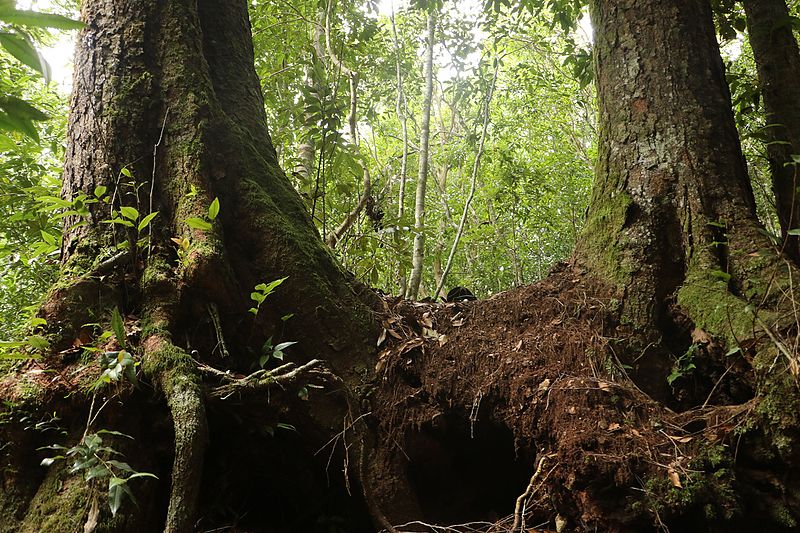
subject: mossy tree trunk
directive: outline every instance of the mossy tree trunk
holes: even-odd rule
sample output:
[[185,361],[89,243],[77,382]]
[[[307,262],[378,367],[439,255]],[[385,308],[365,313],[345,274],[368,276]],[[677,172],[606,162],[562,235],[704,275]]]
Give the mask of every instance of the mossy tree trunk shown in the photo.
[[592,270],[623,289],[622,320],[655,339],[669,332],[671,303],[676,302],[700,327],[725,338],[751,338],[752,320],[744,312],[745,304],[767,298],[766,267],[779,264],[755,214],[755,204],[732,113],[729,92],[708,2],[697,0],[666,2],[655,0],[592,1],[601,131],[596,179],[586,227],[577,247],[576,257]]
[[[298,342],[289,352],[296,365],[321,358],[342,378],[341,389],[357,385],[376,333],[369,307],[373,302],[341,270],[321,241],[301,200],[279,167],[267,128],[263,100],[255,70],[246,1],[176,0],[87,0],[81,7],[86,27],[79,35],[62,196],[76,205],[75,213],[65,219],[62,255],[63,275],[42,309],[57,352],[71,345],[76,338],[95,336],[89,323],[106,323],[115,306],[140,333],[134,349],[147,379],[165,399],[171,414],[174,448],[165,531],[192,531],[196,522],[205,452],[209,439],[207,412],[198,366],[204,363],[247,374],[257,365],[265,340]],[[252,314],[254,285],[286,277],[284,284]],[[331,432],[349,410],[336,404],[319,422]],[[44,526],[32,511],[22,521],[30,531]],[[148,225],[138,228],[147,215],[158,212]],[[219,215],[208,212],[217,198]]]
[[767,150],[772,177],[772,182],[785,253],[796,262],[800,260],[800,236],[787,234],[790,230],[800,228],[800,201],[798,173],[798,163],[792,156],[800,155],[800,89],[795,81],[800,77],[800,51],[793,32],[793,23],[785,0],[743,0],[750,42],[756,63],[760,88],[766,113]]

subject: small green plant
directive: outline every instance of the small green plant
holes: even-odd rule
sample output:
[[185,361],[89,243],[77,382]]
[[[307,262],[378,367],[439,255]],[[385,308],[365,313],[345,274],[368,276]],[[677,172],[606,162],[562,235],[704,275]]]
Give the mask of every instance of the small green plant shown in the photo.
[[117,307],[112,310],[111,325],[111,331],[103,332],[100,337],[101,342],[114,335],[121,349],[117,351],[101,351],[96,348],[86,347],[85,351],[100,351],[99,363],[103,371],[98,379],[93,383],[92,388],[97,389],[111,383],[118,382],[123,376],[135,386],[138,384],[136,369],[139,364],[134,358],[132,353],[127,348],[127,338],[123,319]]
[[691,374],[696,368],[694,361],[695,356],[700,345],[695,343],[690,346],[688,350],[675,361],[670,374],[667,378],[668,385],[672,385],[677,380]]
[[73,462],[68,472],[72,474],[81,473],[86,482],[108,478],[108,502],[112,515],[116,515],[126,497],[135,503],[135,498],[128,484],[131,479],[146,477],[158,479],[154,474],[146,472],[138,472],[127,463],[113,458],[122,456],[120,452],[105,444],[102,435],[111,435],[133,439],[130,436],[116,431],[101,429],[94,433],[86,434],[77,445],[69,448],[61,445],[54,444],[39,449],[48,449],[63,452],[63,454],[46,458],[41,461],[41,466],[49,466],[62,459],[68,459]]
[[[272,281],[267,284],[263,283],[256,285],[253,292],[252,291],[250,297],[256,304],[256,306],[249,309],[250,314],[257,315],[261,306],[266,298],[275,291],[277,287],[281,285],[289,276]],[[287,320],[291,316],[287,316]]]
[[207,215],[202,217],[190,217],[185,219],[184,221],[190,228],[206,231],[211,230],[213,221],[215,220],[219,213],[220,206],[219,199],[215,198],[210,205],[207,211]]
[[284,350],[298,342],[296,341],[283,342],[273,346],[272,341],[272,336],[263,344],[259,361],[260,368],[264,368],[273,359],[283,361],[284,357]]

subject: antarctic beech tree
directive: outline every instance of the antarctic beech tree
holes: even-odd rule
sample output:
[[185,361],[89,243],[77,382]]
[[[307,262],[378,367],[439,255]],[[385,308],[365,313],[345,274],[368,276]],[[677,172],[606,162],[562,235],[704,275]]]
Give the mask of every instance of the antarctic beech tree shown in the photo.
[[798,164],[792,156],[800,154],[800,88],[792,81],[800,78],[800,51],[793,32],[792,20],[785,0],[743,0],[749,37],[756,63],[760,88],[762,93],[766,116],[767,149],[772,177],[773,190],[786,254],[797,262],[800,258],[800,237],[787,233],[800,227],[800,196],[797,191],[800,184],[798,177]]
[[[83,3],[63,196],[77,207],[64,223],[63,274],[41,308],[52,347],[40,360],[27,362],[1,379],[4,480],[0,493],[0,531],[188,531],[226,527],[247,531],[431,530],[422,523],[479,521],[488,530],[523,531],[536,524],[576,531],[651,531],[656,526],[695,531],[791,527],[798,518],[796,354],[781,339],[791,330],[794,268],[784,264],[760,229],[734,123],[710,10],[705,0],[593,0],[601,133],[596,183],[586,230],[570,265],[561,265],[541,284],[516,289],[482,302],[427,304],[377,297],[344,274],[320,239],[300,199],[276,164],[255,72],[246,3],[242,0],[87,0]],[[57,442],[70,447],[104,428],[129,434],[134,440],[121,446],[133,468],[159,476],[132,487],[140,503],[111,515],[103,503],[109,491],[61,462],[43,471],[39,447]],[[85,393],[102,369],[80,355],[85,345],[113,355],[128,349],[141,363],[140,386],[126,383]],[[694,391],[681,383],[695,366],[704,368]],[[266,283],[286,278],[264,302]],[[292,362],[270,363],[277,350]],[[757,511],[748,523],[743,501]],[[115,329],[115,341],[97,330]],[[393,527],[414,519],[414,528]]]

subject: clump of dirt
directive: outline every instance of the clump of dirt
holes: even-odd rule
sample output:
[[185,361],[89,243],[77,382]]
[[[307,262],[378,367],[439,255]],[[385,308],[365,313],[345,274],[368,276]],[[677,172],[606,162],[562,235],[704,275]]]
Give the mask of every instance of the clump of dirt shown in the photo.
[[[376,371],[379,381],[370,403],[384,440],[395,444],[391,459],[396,477],[406,475],[413,493],[400,508],[417,508],[420,516],[391,516],[396,522],[417,519],[415,531],[427,531],[422,523],[451,523],[459,517],[485,524],[483,531],[508,531],[511,524],[577,530],[628,531],[651,528],[692,506],[713,505],[716,512],[731,514],[733,505],[705,485],[706,496],[690,487],[695,479],[724,470],[724,461],[710,462],[705,459],[709,447],[721,446],[742,410],[727,418],[725,429],[708,422],[714,407],[679,415],[641,391],[626,372],[624,346],[616,341],[615,294],[610,288],[563,264],[542,282],[503,293],[479,302],[423,303],[387,298]],[[661,501],[670,495],[681,501],[670,507]],[[449,502],[472,502],[468,512]]]

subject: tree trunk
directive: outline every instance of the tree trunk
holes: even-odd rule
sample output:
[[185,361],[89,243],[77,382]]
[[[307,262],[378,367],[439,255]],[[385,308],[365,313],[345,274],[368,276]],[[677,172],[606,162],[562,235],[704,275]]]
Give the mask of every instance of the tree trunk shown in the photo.
[[[96,336],[90,322],[107,323],[109,310],[117,306],[141,334],[135,350],[147,380],[155,386],[168,404],[175,444],[171,469],[159,474],[172,480],[164,531],[194,531],[210,429],[198,365],[211,363],[238,372],[251,372],[266,339],[299,341],[290,352],[296,365],[323,356],[330,368],[338,367],[342,391],[358,381],[375,335],[368,304],[375,303],[347,278],[324,246],[300,199],[278,166],[266,125],[263,101],[255,71],[246,1],[91,1],[83,2],[82,16],[87,25],[79,39],[64,175],[64,198],[70,201],[97,195],[109,200],[89,204],[89,215],[66,217],[62,253],[63,275],[42,309],[58,351],[73,345],[74,339]],[[266,303],[251,314],[253,286],[287,276],[287,280]],[[32,509],[23,521],[29,529],[48,530]],[[340,404],[324,415],[341,419],[349,408]],[[136,228],[150,212],[159,214],[146,226]],[[218,216],[209,209],[218,198]],[[152,454],[139,450],[142,462]],[[112,219],[133,222],[105,224]]]
[[[677,292],[679,303],[698,313],[707,302],[693,299],[700,287],[723,298],[734,293],[748,300],[763,295],[763,287],[749,277],[751,263],[763,261],[758,251],[770,248],[755,216],[754,201],[731,110],[730,97],[707,2],[691,0],[675,2],[616,0],[592,2],[593,22],[597,38],[596,58],[601,127],[597,175],[586,226],[575,256],[609,280],[627,289],[622,315],[635,326],[650,327],[665,319],[667,298]],[[672,24],[658,23],[668,17]],[[718,329],[726,326],[721,322],[713,325]]]
[[800,76],[800,53],[793,31],[793,24],[785,0],[744,0],[749,37],[756,63],[760,88],[763,96],[767,127],[767,148],[784,252],[796,262],[800,261],[800,237],[787,233],[793,229],[800,228],[800,196],[798,192],[798,164],[791,156],[800,154],[800,90],[795,82]]
[[426,82],[423,103],[423,113],[420,130],[419,167],[416,191],[415,208],[414,242],[412,256],[412,270],[407,289],[406,297],[410,299],[416,299],[419,292],[424,264],[425,226],[425,204],[428,173],[429,157],[430,116],[431,112],[433,87],[433,49],[435,44],[436,10],[432,5],[428,13],[427,24],[428,28],[424,72]]

